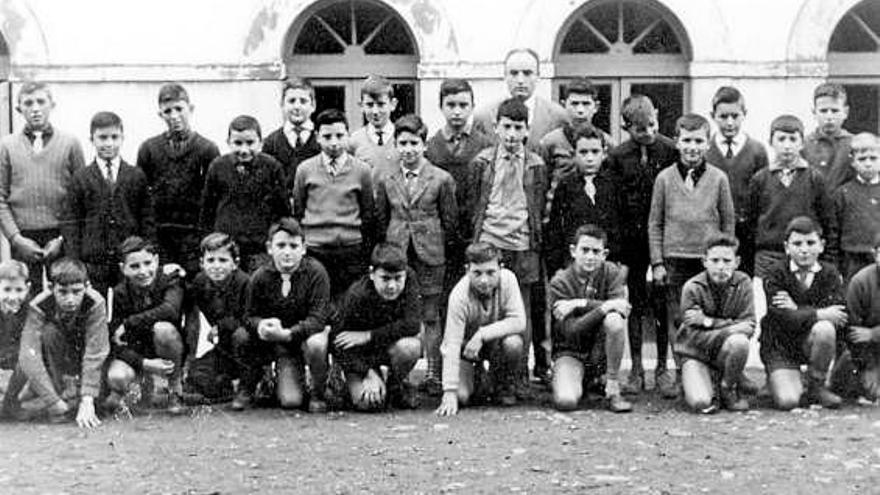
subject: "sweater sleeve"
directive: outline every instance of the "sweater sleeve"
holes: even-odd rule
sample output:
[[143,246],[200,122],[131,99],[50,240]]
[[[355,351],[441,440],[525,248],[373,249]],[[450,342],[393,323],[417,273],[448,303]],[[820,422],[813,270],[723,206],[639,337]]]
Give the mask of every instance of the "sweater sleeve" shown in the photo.
[[183,291],[180,279],[172,278],[164,289],[161,302],[151,308],[144,311],[127,316],[124,321],[126,332],[151,331],[152,327],[156,322],[165,321],[173,324],[179,327],[181,316],[181,311],[183,299]]
[[9,199],[11,192],[12,170],[13,167],[10,152],[5,142],[0,147],[0,223],[4,236],[11,241],[20,232],[9,204]]
[[480,331],[493,335],[504,336],[524,333],[526,328],[526,319],[524,305],[517,280],[514,274],[507,270],[502,270],[500,274],[500,283],[497,290],[500,291],[500,304],[498,318],[495,322],[490,323],[484,326]]
[[418,335],[420,329],[422,308],[420,299],[418,282],[414,272],[409,270],[407,274],[407,281],[403,293],[399,296],[403,298],[403,317],[380,327],[369,329],[372,341],[379,346],[388,347],[401,338]]
[[85,347],[82,360],[80,395],[96,398],[100,394],[103,365],[110,351],[109,336],[106,309],[103,299],[98,298],[88,314],[85,324]]
[[38,407],[45,408],[59,401],[60,397],[55,389],[47,370],[43,359],[41,334],[44,325],[48,324],[39,312],[33,308],[29,308],[22,332],[19,354],[19,366],[27,378],[29,386],[37,395]]
[[663,264],[663,236],[665,225],[665,174],[661,173],[656,179],[653,190],[648,223],[650,259],[651,265]]
[[467,296],[468,282],[459,282],[453,289],[448,302],[446,324],[441,346],[442,362],[442,385],[444,391],[457,391],[459,384],[461,354],[468,317],[468,300]]
[[446,246],[452,249],[459,245],[459,240],[458,223],[459,215],[458,206],[456,198],[456,185],[454,180],[451,176],[447,175],[441,184],[439,194],[439,199],[438,203],[440,220]]
[[374,198],[373,183],[370,170],[366,169],[363,173],[361,179],[361,190],[358,196],[358,200],[361,219],[361,236],[365,252],[370,252],[378,237],[378,226],[376,218],[376,214]]
[[729,235],[734,235],[735,229],[736,217],[728,176],[721,171],[718,210],[720,221],[720,231]]
[[200,229],[204,232],[209,232],[213,231],[215,221],[218,198],[215,184],[216,180],[218,162],[216,158],[209,167],[202,191],[201,200],[199,224]]
[[377,242],[385,242],[387,236],[387,232],[390,222],[391,210],[390,202],[387,194],[386,183],[386,179],[382,178],[376,182],[375,195],[376,197],[375,204],[377,228],[376,238]]
[[798,305],[797,309],[782,309],[775,307],[772,303],[772,299],[775,294],[781,291],[787,291],[784,282],[784,266],[771,271],[764,283],[766,299],[767,314],[766,318],[777,323],[777,330],[786,333],[797,333],[804,328],[810,328],[817,321],[816,308],[805,305]]
[[306,186],[306,174],[309,167],[309,162],[306,162],[297,168],[294,176],[293,187],[291,193],[292,215],[298,222],[301,222],[304,216],[306,205],[308,192]]
[[308,294],[308,313],[306,317],[295,325],[292,330],[292,340],[301,342],[316,333],[323,331],[325,326],[325,322],[328,312],[330,297],[330,287],[329,278],[324,268],[316,264],[317,266],[310,275],[307,281],[308,285],[305,289]]
[[871,292],[864,282],[865,279],[854,277],[847,288],[846,293],[846,306],[848,310],[849,319],[848,323],[850,327],[859,326],[866,326],[865,316],[869,315],[869,311],[871,300]]

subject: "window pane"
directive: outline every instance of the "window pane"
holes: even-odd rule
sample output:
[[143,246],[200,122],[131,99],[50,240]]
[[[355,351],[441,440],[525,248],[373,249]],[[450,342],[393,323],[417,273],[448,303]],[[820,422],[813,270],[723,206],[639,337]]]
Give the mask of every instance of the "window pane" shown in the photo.
[[393,83],[396,99],[397,97],[398,102],[396,110],[391,115],[392,121],[406,114],[412,113],[416,113],[416,99],[415,84],[412,82],[401,82],[397,83]]
[[297,38],[294,48],[294,54],[344,54],[344,48],[326,29],[318,20],[312,17],[304,25]]
[[866,132],[877,133],[880,131],[880,118],[878,118],[878,105],[880,105],[880,98],[878,98],[878,89],[880,89],[877,85],[844,85],[847,95],[849,106],[849,113],[848,118],[845,124],[845,128],[852,133]]
[[395,17],[386,23],[371,41],[365,48],[365,53],[370,54],[390,54],[407,55],[416,53],[407,29],[400,20]]
[[846,15],[838,24],[833,33],[829,45],[829,51],[838,52],[873,52],[876,48],[876,44],[864,30],[851,16]]
[[683,114],[684,108],[684,87],[683,83],[640,83],[630,85],[630,90],[631,94],[641,94],[647,96],[651,99],[658,111],[658,116],[659,132],[669,137],[675,136],[675,121]]
[[330,85],[324,86],[316,84],[315,88],[316,108],[314,114],[316,116],[322,111],[327,109],[334,108],[346,112],[346,103],[345,86],[339,85]]
[[608,40],[613,43],[618,40],[619,1],[598,6],[587,10],[586,17],[593,26]]
[[683,52],[677,36],[668,24],[664,21],[653,28],[637,45],[633,47],[633,52],[637,54],[678,54]]

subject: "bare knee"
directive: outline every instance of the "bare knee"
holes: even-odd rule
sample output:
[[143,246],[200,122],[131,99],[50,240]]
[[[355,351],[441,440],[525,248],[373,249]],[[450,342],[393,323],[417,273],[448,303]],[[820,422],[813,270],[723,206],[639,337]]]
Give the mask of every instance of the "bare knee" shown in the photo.
[[521,356],[524,349],[524,343],[521,335],[509,335],[504,337],[501,343],[504,354],[510,357]]
[[154,323],[152,328],[153,334],[153,339],[156,346],[166,346],[182,344],[181,336],[177,328],[169,322],[161,321]]
[[416,361],[421,355],[421,343],[418,338],[412,337],[403,337],[395,342],[389,349],[389,355],[392,363],[403,363]]
[[724,342],[721,350],[726,354],[740,356],[744,354],[748,354],[750,345],[748,337],[743,334],[737,333],[729,336]]
[[827,321],[818,321],[812,326],[810,333],[810,340],[815,344],[820,344],[833,345],[836,340],[836,330],[833,324]]
[[280,407],[284,409],[296,409],[302,407],[303,403],[303,394],[298,390],[278,391],[278,398]]
[[573,387],[567,387],[555,386],[553,393],[554,406],[561,411],[571,411],[577,409],[581,396],[581,392]]
[[608,337],[621,337],[627,331],[627,324],[623,316],[615,312],[611,312],[604,317],[603,322],[604,329]]
[[134,381],[136,377],[136,373],[133,368],[121,361],[114,361],[110,366],[107,372],[107,384],[112,390],[119,391],[123,391],[127,389],[128,385]]
[[311,335],[311,336],[307,338],[303,346],[303,350],[304,356],[309,363],[315,362],[317,360],[325,360],[327,355],[327,345],[328,347],[327,333],[322,332]]

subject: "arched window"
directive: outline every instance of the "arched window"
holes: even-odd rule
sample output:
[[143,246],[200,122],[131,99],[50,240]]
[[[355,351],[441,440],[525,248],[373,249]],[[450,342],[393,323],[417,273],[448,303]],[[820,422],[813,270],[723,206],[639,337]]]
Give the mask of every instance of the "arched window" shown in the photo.
[[628,0],[594,0],[578,10],[565,22],[557,38],[555,53],[556,75],[553,93],[561,97],[567,82],[576,77],[588,77],[595,83],[600,94],[601,109],[594,119],[596,125],[608,131],[619,141],[621,137],[619,113],[621,101],[631,93],[644,94],[652,98],[659,111],[661,133],[669,135],[674,131],[674,122],[688,107],[685,99],[690,53],[690,46],[683,27],[673,13],[655,2]]
[[860,132],[864,131],[876,133],[880,130],[880,0],[864,0],[848,11],[838,23],[831,36],[828,49],[829,79],[842,83],[847,91],[850,110],[848,119],[844,126],[851,132]]
[[363,122],[359,107],[360,85],[367,74],[377,74],[388,78],[393,82],[399,105],[392,118],[417,110],[416,80],[418,57],[416,42],[404,20],[388,6],[374,0],[337,0],[326,2],[319,2],[299,16],[288,32],[284,59],[288,74],[310,78],[315,86],[318,106],[316,113],[326,108],[338,108],[345,111],[353,127],[357,127]]

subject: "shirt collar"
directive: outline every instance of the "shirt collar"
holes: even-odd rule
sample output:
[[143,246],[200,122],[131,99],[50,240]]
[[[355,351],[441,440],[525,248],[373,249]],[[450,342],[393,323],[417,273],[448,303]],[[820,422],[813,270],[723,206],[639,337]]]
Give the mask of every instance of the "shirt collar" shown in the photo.
[[473,117],[470,117],[465,124],[459,133],[456,134],[450,127],[447,123],[441,130],[446,141],[452,141],[456,135],[465,136],[470,136],[472,130],[473,122]]
[[[287,119],[283,124],[283,129],[286,134],[291,134],[296,132],[297,130],[296,126]],[[310,120],[306,120],[299,128],[299,132],[307,131],[308,132],[314,132],[314,123]]]
[[[743,131],[739,131],[732,139],[732,143],[735,150],[741,148],[745,143],[747,136]],[[721,132],[715,133],[715,141],[717,145],[722,151],[726,151],[727,143],[727,139]]]
[[[806,270],[814,274],[820,272],[822,268],[820,262],[816,262]],[[789,260],[789,266],[791,273],[796,273],[801,271],[801,269],[793,260]]]
[[833,134],[829,135],[822,132],[817,128],[812,132],[811,137],[815,140],[828,139],[833,140],[837,140],[853,136],[845,129],[841,128]]
[[[121,162],[121,157],[117,156],[110,160],[110,164],[114,171],[118,170],[120,166]],[[103,169],[106,169],[107,160],[99,158],[97,160]]]
[[401,164],[401,170],[404,178],[406,178],[407,174],[410,173],[414,174],[414,177],[417,178],[419,177],[424,168],[424,163],[425,159],[423,157],[419,163],[416,169],[412,170],[408,168]]
[[[792,170],[799,169],[804,169],[808,168],[808,163],[802,158],[798,158],[798,161],[791,168]],[[769,167],[768,167],[770,171],[782,170],[783,168],[775,158],[770,162]]]
[[24,133],[29,139],[33,139],[35,135],[35,132],[41,132],[41,136],[44,141],[53,135],[54,130],[51,124],[47,124],[44,128],[39,131],[35,131],[34,129],[29,126],[25,126]]
[[873,180],[869,181],[864,180],[861,176],[857,174],[856,179],[859,183],[869,185],[873,185],[880,184],[880,176],[875,177]]
[[[394,137],[394,125],[390,121],[385,124],[381,130],[384,145],[386,146],[393,141]],[[372,123],[368,123],[366,127],[366,132],[372,142],[375,143],[378,141],[377,130]]]

